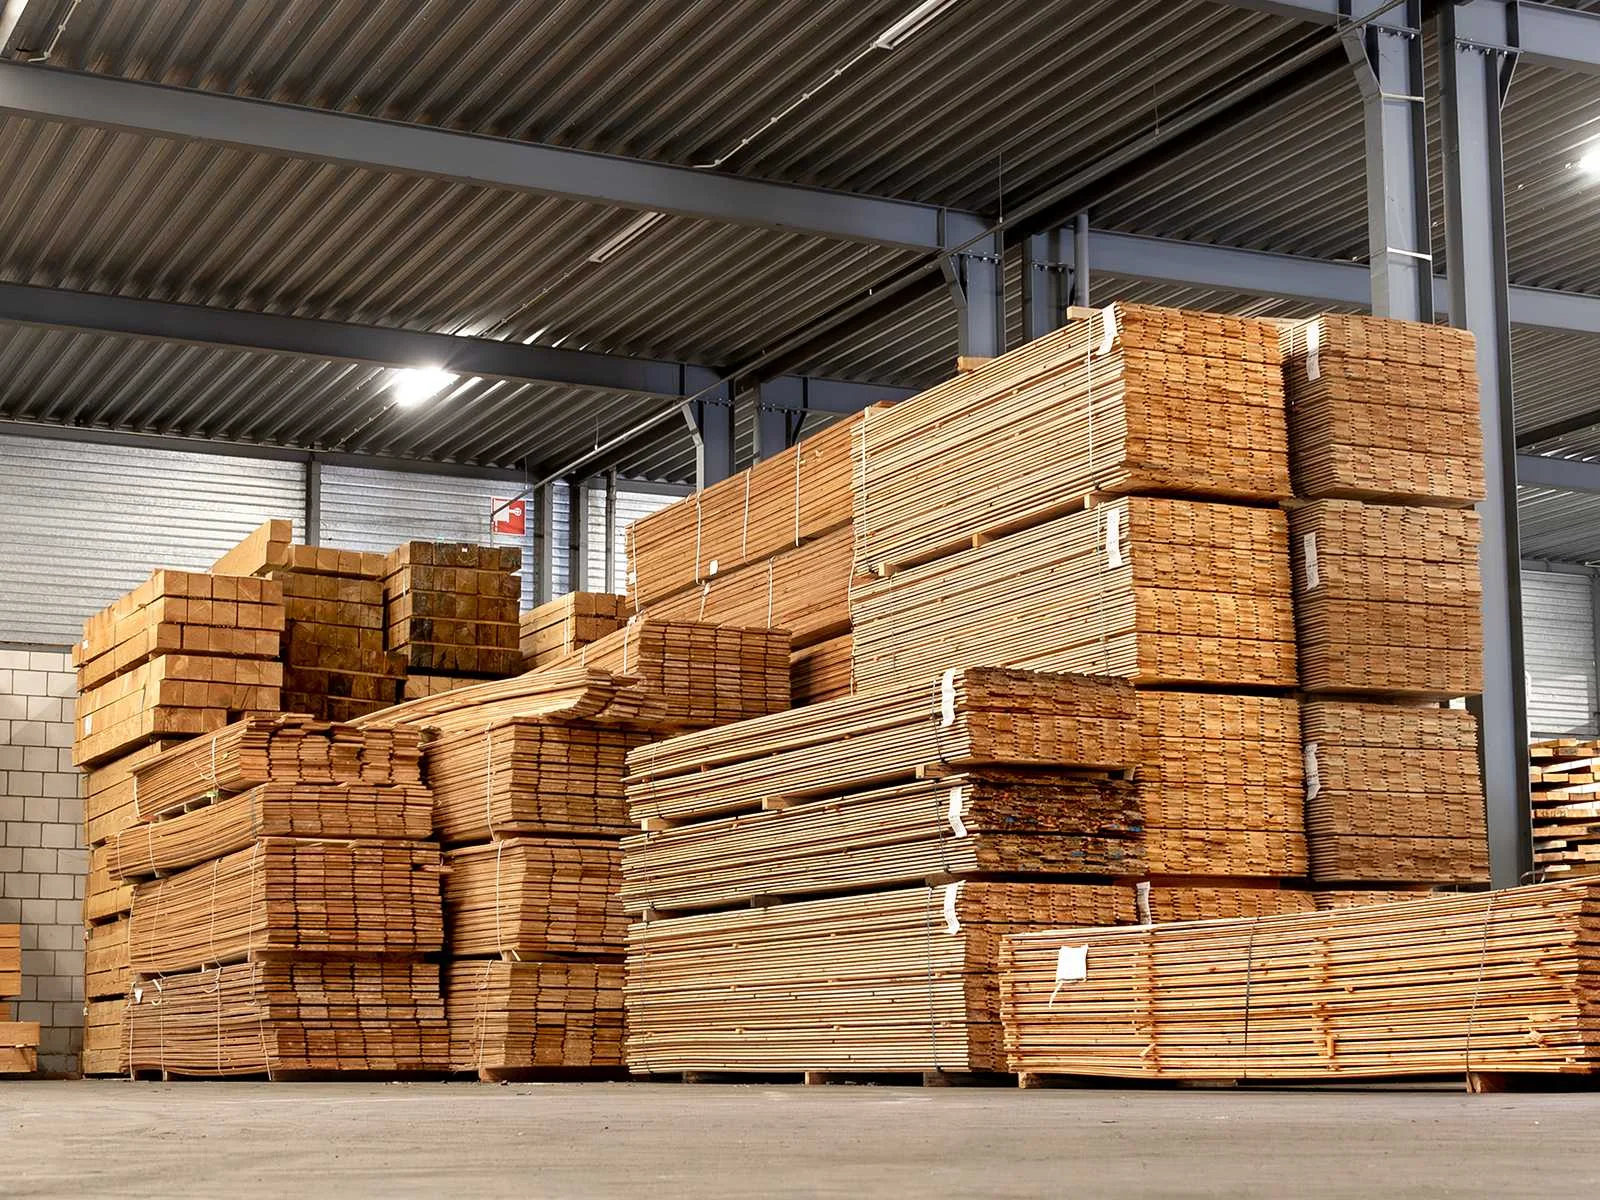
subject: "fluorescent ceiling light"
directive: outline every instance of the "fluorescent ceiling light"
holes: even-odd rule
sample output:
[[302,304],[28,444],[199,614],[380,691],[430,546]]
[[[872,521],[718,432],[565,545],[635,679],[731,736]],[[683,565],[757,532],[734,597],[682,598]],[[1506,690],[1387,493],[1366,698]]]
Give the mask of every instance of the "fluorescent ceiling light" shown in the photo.
[[1587,174],[1593,176],[1600,176],[1600,141],[1590,145],[1579,158],[1577,164],[1578,168]]
[[600,246],[588,256],[588,262],[597,264],[605,262],[641,236],[646,230],[664,218],[666,214],[659,212],[646,212],[637,217],[615,235]]
[[394,404],[406,408],[415,407],[438,395],[458,379],[457,375],[438,368],[397,369],[393,374],[389,386]]
[[956,0],[925,0],[883,30],[872,43],[876,49],[891,51],[896,49],[914,36],[956,2]]

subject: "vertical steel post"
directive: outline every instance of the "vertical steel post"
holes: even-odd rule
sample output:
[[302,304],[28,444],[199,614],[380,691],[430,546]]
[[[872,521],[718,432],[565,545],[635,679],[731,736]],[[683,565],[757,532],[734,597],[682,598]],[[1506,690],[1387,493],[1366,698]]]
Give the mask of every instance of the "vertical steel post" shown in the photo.
[[801,377],[785,376],[762,382],[758,388],[755,451],[756,461],[761,461],[785,449],[793,443],[791,431],[806,409],[805,382]]
[[[1373,312],[1378,315],[1418,321],[1433,320],[1433,281],[1421,12],[1421,0],[1408,0],[1365,24],[1346,29],[1343,44],[1354,67],[1363,103],[1368,201],[1369,253]],[[1346,18],[1360,18],[1376,10],[1383,0],[1342,0]]]
[[1493,885],[1514,886],[1532,869],[1531,812],[1529,796],[1527,691],[1524,658],[1510,330],[1501,115],[1515,64],[1515,52],[1492,48],[1517,46],[1516,7],[1493,0],[1474,0],[1470,3],[1441,5],[1439,17],[1446,227],[1451,322],[1475,334],[1487,494],[1481,505],[1484,662],[1484,693],[1478,706]]
[[540,604],[553,600],[556,553],[554,542],[554,484],[547,484],[536,490],[532,498],[534,516],[535,586],[535,603]]
[[699,399],[691,401],[685,414],[696,442],[696,487],[702,489],[729,477],[734,471],[735,439],[735,417],[732,384],[724,382]]
[[1089,220],[1087,212],[1081,212],[1075,217],[1074,227],[1071,304],[1082,307],[1091,307],[1089,236]]
[[618,538],[617,519],[617,472],[614,467],[605,472],[604,516],[603,520],[604,544],[604,577],[603,590],[610,592],[619,592],[617,568],[617,542]]
[[1068,293],[1071,272],[1063,253],[1064,231],[1058,230],[1031,235],[1022,242],[1021,277],[1021,293],[1024,341],[1032,341],[1059,328],[1069,301]]
[[1005,351],[1004,273],[999,235],[989,235],[956,254],[947,255],[942,262],[942,269],[957,310],[958,324],[958,354],[964,357],[995,357]]
[[587,590],[588,580],[589,514],[588,508],[589,490],[587,480],[574,475],[567,480],[567,492],[569,508],[567,559],[568,563],[568,591]]
[[322,462],[313,454],[307,458],[304,469],[304,504],[303,509],[305,545],[320,546],[322,519]]

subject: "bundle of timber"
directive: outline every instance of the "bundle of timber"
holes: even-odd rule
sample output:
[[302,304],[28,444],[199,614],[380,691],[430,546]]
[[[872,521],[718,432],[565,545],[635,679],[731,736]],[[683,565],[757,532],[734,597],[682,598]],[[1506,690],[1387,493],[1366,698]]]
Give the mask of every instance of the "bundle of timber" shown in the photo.
[[447,966],[444,983],[445,1007],[451,1036],[450,1065],[453,1071],[477,1071],[482,1078],[514,1078],[519,1072],[566,1069],[619,1068],[623,1061],[625,967],[619,959],[590,958],[585,960],[520,962],[495,959],[461,960]]
[[1319,883],[1381,882],[1394,883],[1477,883],[1489,880],[1483,792],[1478,758],[1476,717],[1466,710],[1308,698],[1303,705],[1302,720],[1307,773],[1306,818],[1310,846],[1311,878]]
[[160,980],[136,989],[128,1007],[124,1031],[129,1068],[178,1075],[212,1077],[265,1074],[278,1079],[300,1072],[423,1072],[444,1070],[450,1053],[437,965],[419,961],[335,960],[245,961]]
[[351,722],[362,729],[399,726],[441,732],[468,730],[481,731],[485,726],[519,716],[564,721],[592,721],[605,724],[647,723],[647,715],[661,704],[633,677],[575,665],[548,667],[503,681],[482,682],[411,700]]
[[909,778],[930,770],[954,772],[978,764],[1123,770],[1139,760],[1133,689],[1121,680],[990,668],[972,668],[947,672],[910,690],[850,697],[652,743],[627,755],[630,818],[643,822],[672,822],[756,808],[779,797],[789,800],[853,791]]
[[85,885],[84,917],[87,924],[91,925],[118,919],[129,912],[133,900],[133,889],[131,884],[110,872],[112,847],[109,842],[90,849],[89,870]]
[[1379,904],[1391,904],[1426,898],[1433,893],[1428,889],[1399,889],[1369,888],[1351,889],[1316,890],[1311,894],[1317,910],[1329,910],[1348,907]]
[[0,924],[0,998],[15,997],[22,993],[20,926],[15,924]]
[[853,599],[853,684],[864,692],[899,686],[928,677],[952,662],[1093,672],[1130,678],[1139,683],[1281,687],[1295,684],[1295,645],[1286,517],[1279,510],[1162,498],[1117,498],[858,588]]
[[88,999],[84,1006],[84,1020],[83,1039],[80,1054],[80,1069],[85,1076],[126,1076],[128,1071],[125,1019],[127,999],[125,994],[108,999]]
[[1216,876],[1303,877],[1307,864],[1298,703],[1292,698],[1141,690],[1138,701],[1142,751],[1137,775],[1138,801],[1145,828],[1143,845],[1146,868],[1153,873]]
[[853,654],[853,636],[848,633],[792,653],[790,672],[792,702],[796,706],[804,706],[847,696],[853,692],[852,658]]
[[1283,337],[1291,460],[1295,491],[1302,496],[1465,507],[1484,497],[1484,480],[1474,339],[1470,332],[1448,326],[1343,314],[1327,314],[1308,321],[1286,324]]
[[288,711],[305,712],[323,719],[348,720],[393,704],[406,674],[403,656],[385,649],[383,584],[374,579],[283,570],[270,575],[283,587],[286,621],[282,652],[285,668],[283,705]]
[[1133,785],[1122,780],[1072,777],[1047,771],[1007,771],[978,767],[946,778],[920,780],[794,804],[781,803],[782,779],[772,780],[778,807],[639,834],[624,840],[622,903],[628,912],[657,914],[983,874],[1113,876],[1139,872],[1139,814]]
[[859,414],[837,422],[757,465],[628,525],[628,599],[636,610],[648,610],[656,603],[744,565],[769,558],[850,523],[852,514],[851,435],[863,418]]
[[1194,1079],[1307,1079],[1540,1072],[1593,1073],[1600,1065],[1600,1035],[1592,981],[1600,952],[1593,932],[1600,917],[1600,886],[1569,882],[1239,921],[1202,922],[1131,929],[1086,928],[1014,935],[1006,939],[1002,991],[1008,1065],[1017,1072]]
[[865,414],[854,437],[855,558],[858,570],[886,573],[950,554],[988,538],[1037,524],[1088,493],[1158,493],[1273,501],[1290,495],[1281,360],[1277,329],[1267,321],[1117,303],[890,408]]
[[515,548],[414,541],[403,544],[388,554],[383,582],[388,647],[401,655],[409,673],[504,677],[521,670],[519,611],[520,601],[520,551]]
[[1164,923],[1203,920],[1243,918],[1314,911],[1316,906],[1311,893],[1284,888],[1264,887],[1235,887],[1154,883],[1149,886],[1148,913],[1140,913],[1144,923]]
[[22,992],[20,927],[15,924],[0,924],[0,1075],[33,1073],[37,1068],[37,1051],[40,1039],[40,1028],[37,1022],[13,1021],[9,1019],[9,1005],[4,998],[18,996]]
[[89,926],[85,931],[84,986],[86,1022],[79,1067],[85,1076],[126,1075],[128,1068],[122,1023],[127,997],[133,982],[128,941],[129,919],[124,914],[117,919]]
[[1563,738],[1534,742],[1530,747],[1530,758],[1535,868],[1541,878],[1600,874],[1600,741]]
[[284,520],[270,520],[259,527],[215,562],[211,568],[211,574],[266,577],[278,572],[289,572],[302,575],[324,575],[373,580],[381,580],[386,573],[386,559],[384,554],[326,547],[294,544],[292,523]]
[[1437,698],[1473,695],[1482,690],[1481,588],[1478,562],[1479,522],[1474,511],[1373,505],[1344,500],[1318,500],[1293,510],[1289,516],[1295,567],[1295,611],[1302,687],[1307,691]]
[[623,784],[626,752],[645,744],[649,734],[611,725],[511,717],[478,730],[463,730],[445,735],[426,744],[425,759],[434,801],[434,823],[438,836],[446,843],[482,841],[509,834],[602,834],[617,837],[630,830]]
[[681,1071],[988,1071],[1002,1068],[998,1005],[998,954],[1001,935],[1023,929],[1043,929],[1073,921],[1101,924],[1135,919],[1130,888],[1064,884],[972,882],[886,891],[636,923],[630,928],[627,976],[627,1064],[634,1073]]
[[517,959],[550,954],[618,955],[625,951],[626,921],[620,901],[621,852],[614,839],[536,838],[513,837],[448,852],[444,899],[450,953],[455,956],[494,955]]
[[528,670],[535,670],[548,665],[595,641],[615,632],[625,624],[630,613],[626,597],[618,594],[575,591],[523,613],[520,619],[520,649],[523,667]]

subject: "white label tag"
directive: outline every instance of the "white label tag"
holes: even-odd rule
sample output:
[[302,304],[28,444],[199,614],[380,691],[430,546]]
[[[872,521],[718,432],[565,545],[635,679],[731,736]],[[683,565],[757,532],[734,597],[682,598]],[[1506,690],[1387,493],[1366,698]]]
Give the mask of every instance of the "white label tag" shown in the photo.
[[1312,321],[1307,326],[1307,352],[1306,367],[1308,379],[1313,382],[1317,381],[1320,377],[1320,322]]
[[955,685],[956,668],[949,668],[944,673],[941,680],[941,717],[943,726],[950,726],[954,724],[956,718],[955,701]]
[[143,992],[142,987],[136,986],[133,990],[133,997],[136,1003],[136,1004],[142,1002]]
[[1316,537],[1316,533],[1307,533],[1302,538],[1303,547],[1305,587],[1308,592],[1316,590],[1320,585],[1320,578]]
[[89,714],[84,717],[83,729],[85,736],[93,732],[93,714]]
[[1318,743],[1310,742],[1304,746],[1303,754],[1306,792],[1306,798],[1308,802],[1314,800],[1320,792],[1320,778],[1318,764]]
[[719,560],[713,559],[708,563],[707,572],[707,577],[713,577],[717,574],[719,566]]
[[946,886],[943,906],[946,922],[947,932],[953,935],[961,932],[961,928],[956,911],[957,903],[962,883],[956,882]]
[[1105,549],[1108,565],[1114,568],[1120,568],[1124,563],[1120,542],[1121,508],[1110,507],[1106,509],[1105,532]]
[[964,789],[958,786],[951,788],[949,796],[948,821],[956,837],[966,837],[968,832],[961,817],[961,812],[964,801]]
[[1142,881],[1135,884],[1136,896],[1136,910],[1140,924],[1145,925],[1153,924],[1150,901],[1151,885],[1148,881]]
[[1118,330],[1116,314],[1114,306],[1108,306],[1102,310],[1103,322],[1103,336],[1098,352],[1103,355],[1111,353]]
[[1055,976],[1055,984],[1046,1007],[1052,1007],[1061,989],[1065,984],[1085,981],[1087,977],[1087,945],[1069,945],[1059,948]]

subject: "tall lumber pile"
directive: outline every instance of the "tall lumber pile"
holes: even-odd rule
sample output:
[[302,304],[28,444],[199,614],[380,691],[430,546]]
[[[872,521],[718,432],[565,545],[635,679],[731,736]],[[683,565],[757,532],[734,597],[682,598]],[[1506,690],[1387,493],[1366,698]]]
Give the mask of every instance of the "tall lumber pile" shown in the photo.
[[[1138,871],[1139,821],[1134,787],[1119,777],[1139,756],[1133,689],[1119,680],[977,668],[954,671],[917,689],[836,700],[650,744],[628,754],[627,803],[644,831],[624,840],[622,905],[636,920],[628,932],[628,1063],[632,1070],[991,1070],[999,1066],[995,1011],[995,937],[1006,928],[1038,927],[1074,911],[1132,919],[1132,890],[1086,884]],[[1016,882],[982,882],[994,873]]]
[[1313,913],[1125,929],[1085,928],[1013,935],[1005,940],[1001,993],[1008,1066],[1026,1075],[1071,1074],[1173,1079],[1308,1079],[1515,1073],[1593,1073],[1600,1068],[1600,1033],[1593,980],[1600,967],[1600,887],[1582,880],[1474,894],[1337,908]]
[[1469,506],[1482,497],[1484,481],[1473,338],[1461,329],[1360,316],[1327,315],[1283,326],[1292,464],[1297,494],[1308,499],[1289,512],[1301,687],[1309,694],[1303,713],[1311,874],[1319,886],[1483,882],[1487,869],[1482,786],[1476,758],[1476,719],[1469,712],[1424,709],[1419,703],[1472,697],[1483,689],[1479,519]]
[[1535,868],[1539,878],[1553,879],[1600,874],[1600,740],[1563,738],[1534,742],[1530,748],[1530,764]]
[[437,675],[494,678],[515,674],[521,669],[519,549],[413,540],[393,549],[386,558],[383,585],[388,648],[401,656],[408,676]]
[[[421,783],[421,734],[403,727],[358,728],[291,715],[256,716],[161,753],[133,769],[136,823],[120,829],[109,843],[108,871],[134,885],[124,942],[94,946],[97,968],[124,953],[132,977],[119,1027],[126,1069],[201,1076],[264,1074],[276,1079],[302,1072],[443,1070],[448,1048],[438,967],[427,958],[443,949],[440,850],[429,839],[432,797]],[[90,1013],[95,1040],[105,1039],[111,1012]]]
[[37,1053],[40,1037],[39,1023],[10,1020],[10,1006],[8,998],[19,996],[22,992],[20,927],[15,924],[0,924],[0,1075],[27,1074],[37,1070]]

